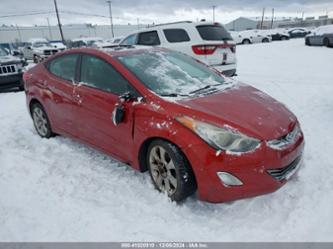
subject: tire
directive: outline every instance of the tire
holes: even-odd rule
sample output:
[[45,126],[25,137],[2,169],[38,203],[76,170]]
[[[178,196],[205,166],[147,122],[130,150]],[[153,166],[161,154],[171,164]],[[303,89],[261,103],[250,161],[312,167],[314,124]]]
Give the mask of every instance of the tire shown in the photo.
[[329,47],[330,47],[330,43],[328,38],[326,38],[328,37],[324,38],[323,43],[324,46]]
[[148,169],[153,183],[156,189],[162,192],[166,192],[171,200],[178,202],[185,200],[186,198],[194,193],[197,187],[193,171],[188,161],[182,152],[176,146],[169,142],[162,140],[154,140],[149,146],[147,152],[147,156],[146,160]]
[[264,38],[262,41],[262,43],[268,43],[269,41],[269,39],[268,38]]
[[251,41],[248,39],[244,39],[242,42],[242,44],[251,44]]
[[310,46],[311,46],[310,42],[308,38],[306,38],[305,41],[305,45]]
[[41,104],[37,103],[34,103],[31,108],[31,115],[33,120],[34,126],[39,136],[43,138],[49,138],[55,135],[54,134],[52,131],[50,123],[47,115],[44,109]]
[[281,36],[280,40],[284,40],[282,41],[289,39],[285,36]]

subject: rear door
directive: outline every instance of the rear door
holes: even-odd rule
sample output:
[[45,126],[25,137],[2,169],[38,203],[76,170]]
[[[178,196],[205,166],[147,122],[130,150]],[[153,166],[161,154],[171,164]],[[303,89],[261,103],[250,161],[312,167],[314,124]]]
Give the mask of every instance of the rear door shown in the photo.
[[[200,36],[203,41],[203,43],[206,47],[205,49],[206,63],[212,66],[232,64],[236,63],[235,48],[235,43],[231,36],[225,28],[221,25],[217,23],[218,24],[209,24],[197,25],[196,28]],[[196,54],[199,54],[202,48],[198,47],[196,51],[194,50]]]
[[73,83],[76,79],[76,71],[79,54],[68,54],[56,58],[50,61],[47,65],[48,72],[47,79],[42,84],[48,87],[49,95],[51,100],[49,106],[53,116],[57,127],[66,133],[76,136],[76,131],[74,125],[73,107],[75,106],[75,102],[74,89],[75,87]]
[[134,106],[129,102],[124,102],[125,113],[125,117],[123,122],[116,126],[112,120],[112,113],[115,107],[119,102],[119,95],[130,92],[134,95],[138,94],[130,84],[109,62],[102,58],[87,54],[83,54],[81,58],[80,75],[80,85],[75,90],[77,98],[76,109],[77,120],[75,124],[80,138],[97,147],[102,149],[126,162],[131,157],[133,142],[132,136],[134,116]]

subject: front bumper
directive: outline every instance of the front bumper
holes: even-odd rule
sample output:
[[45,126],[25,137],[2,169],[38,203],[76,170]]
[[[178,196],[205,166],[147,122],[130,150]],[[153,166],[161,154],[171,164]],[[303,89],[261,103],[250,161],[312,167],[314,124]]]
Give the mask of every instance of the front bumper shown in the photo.
[[23,86],[23,82],[22,77],[23,73],[22,72],[20,73],[11,75],[1,76],[0,77],[0,89],[8,89],[16,87],[21,87]]
[[[301,157],[304,147],[304,140],[303,135],[293,144],[283,150],[275,150],[270,148],[263,144],[254,153],[246,153],[240,156],[234,155],[230,155],[223,153],[217,155],[215,150],[211,149],[207,150],[207,144],[198,144],[193,146],[185,152],[194,170],[198,186],[198,193],[201,200],[215,203],[224,202],[261,195],[273,192],[283,186],[288,180],[288,178],[278,180],[269,174],[268,170],[275,169],[281,169],[293,163],[297,158]],[[217,174],[217,172],[227,172],[240,179],[243,184],[239,186],[227,186],[223,184]]]

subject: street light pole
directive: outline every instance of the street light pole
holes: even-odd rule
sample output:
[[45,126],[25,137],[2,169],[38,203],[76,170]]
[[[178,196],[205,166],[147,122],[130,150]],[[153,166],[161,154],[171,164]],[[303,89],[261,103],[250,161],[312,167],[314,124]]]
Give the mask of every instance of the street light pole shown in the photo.
[[112,38],[114,38],[114,31],[113,27],[112,12],[111,3],[113,2],[110,1],[105,1],[108,3],[109,7],[110,22],[111,30]]
[[215,10],[216,6],[214,5],[212,6],[213,12],[213,22],[215,22]]
[[61,24],[59,14],[56,0],[54,0],[55,9],[58,22],[59,29],[61,37],[63,44],[65,44],[65,41],[63,33]]

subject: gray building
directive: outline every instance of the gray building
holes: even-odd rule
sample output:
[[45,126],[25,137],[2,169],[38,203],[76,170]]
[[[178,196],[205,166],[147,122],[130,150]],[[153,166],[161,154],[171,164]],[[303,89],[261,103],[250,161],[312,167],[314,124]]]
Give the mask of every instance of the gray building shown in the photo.
[[229,30],[236,31],[248,30],[252,29],[256,29],[257,27],[258,21],[247,18],[241,17],[238,18],[226,24],[225,23],[225,27]]

